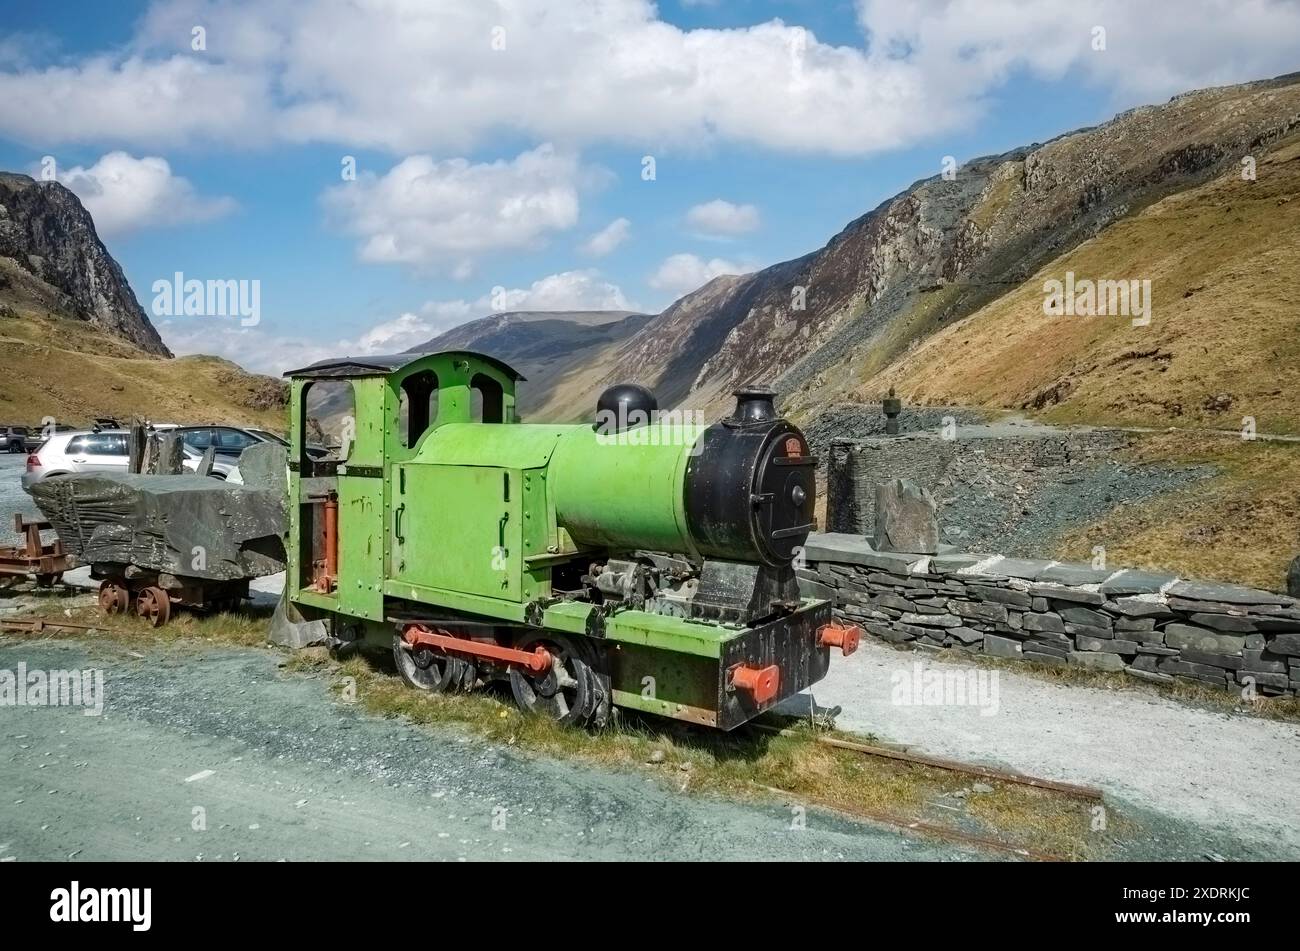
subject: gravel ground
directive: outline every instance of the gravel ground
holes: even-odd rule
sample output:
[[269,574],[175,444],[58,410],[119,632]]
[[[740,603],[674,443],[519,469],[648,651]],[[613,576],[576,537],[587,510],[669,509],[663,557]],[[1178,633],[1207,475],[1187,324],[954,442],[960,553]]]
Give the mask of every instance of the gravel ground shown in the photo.
[[107,700],[103,716],[86,716],[72,707],[0,707],[0,860],[206,860],[415,859],[438,860],[924,860],[980,858],[969,850],[919,840],[809,809],[804,830],[792,830],[792,812],[786,805],[754,806],[690,796],[644,774],[608,772],[527,756],[455,733],[375,718],[334,700],[324,679],[279,673],[280,654],[254,649],[150,648],[141,653],[110,642],[0,640],[0,669],[15,669],[19,660],[39,669],[104,669]]
[[[879,404],[861,404],[845,403],[828,406],[802,430],[819,458],[824,459],[833,438],[862,439],[884,435],[886,421]],[[953,417],[958,425],[982,422],[987,413],[960,407],[905,407],[899,417],[900,427],[903,432],[937,429],[942,426],[946,417]]]
[[16,544],[19,539],[12,531],[12,519],[15,512],[20,513],[30,521],[41,517],[40,512],[27,494],[21,489],[20,475],[25,471],[26,455],[3,452],[0,456],[0,545]]
[[[1109,690],[1053,683],[1019,672],[998,668],[998,702],[994,716],[968,705],[917,706],[894,703],[894,688],[917,669],[960,672],[971,669],[924,653],[898,650],[866,639],[856,654],[832,664],[828,678],[813,689],[817,704],[843,707],[838,726],[911,746],[915,750],[1103,788],[1109,798],[1147,815],[1157,851],[1195,858],[1211,850],[1229,858],[1300,859],[1300,755],[1300,725],[1202,709],[1169,700],[1148,689]],[[1199,831],[1187,834],[1187,823]]]
[[[997,450],[988,455],[958,455],[942,480],[934,488],[943,540],[965,551],[989,551],[1020,557],[1041,557],[1052,554],[1063,534],[1100,519],[1121,505],[1139,504],[1188,487],[1217,473],[1211,465],[1139,465],[1116,460],[1111,452],[1084,452],[1081,448],[1094,438],[1101,444],[1115,440],[1114,432],[1086,427],[1060,428],[1041,424],[1014,413],[986,423],[982,412],[961,407],[905,408],[899,419],[904,433],[938,429],[946,416],[957,420],[956,440],[974,445],[1007,446],[1006,439],[1025,445],[1036,439],[1079,440],[1078,461],[1070,465],[1039,466],[1028,460],[1033,453]],[[818,470],[819,492],[826,491],[830,444],[833,438],[866,439],[883,435],[885,420],[877,405],[840,404],[827,409],[804,430],[821,463]]]
[[1043,557],[1051,554],[1064,534],[1101,518],[1120,506],[1139,504],[1188,487],[1216,474],[1216,468],[1208,465],[1178,466],[1139,465],[1109,460],[1071,466],[1068,472],[1045,469],[963,465],[965,460],[958,460],[937,492],[943,539],[968,551],[987,551],[1019,557]]

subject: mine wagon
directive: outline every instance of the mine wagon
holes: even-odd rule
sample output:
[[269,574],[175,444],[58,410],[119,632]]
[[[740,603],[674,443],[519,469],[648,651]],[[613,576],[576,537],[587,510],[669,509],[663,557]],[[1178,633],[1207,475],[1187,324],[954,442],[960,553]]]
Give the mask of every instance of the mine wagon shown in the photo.
[[[326,360],[285,374],[291,379],[287,598],[306,620],[326,621],[331,647],[376,646],[391,651],[399,673],[411,687],[435,692],[471,689],[492,680],[506,680],[518,705],[568,723],[604,723],[615,706],[728,730],[823,678],[833,648],[847,654],[857,647],[858,629],[832,622],[830,602],[801,596],[793,564],[813,524],[816,462],[801,431],[777,415],[771,390],[740,389],[733,414],[712,425],[658,409],[652,393],[636,385],[613,386],[602,395],[590,423],[519,423],[514,406],[519,373],[495,357],[464,351]],[[324,456],[307,448],[322,443],[333,448]]]

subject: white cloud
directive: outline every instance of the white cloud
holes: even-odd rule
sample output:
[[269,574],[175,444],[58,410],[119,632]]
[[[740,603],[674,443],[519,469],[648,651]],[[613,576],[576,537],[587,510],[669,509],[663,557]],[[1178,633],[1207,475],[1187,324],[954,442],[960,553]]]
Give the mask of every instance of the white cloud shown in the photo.
[[330,357],[375,355],[402,352],[425,341],[448,328],[424,315],[406,312],[391,320],[379,323],[356,338],[337,339],[333,341],[274,334],[263,326],[241,327],[238,323],[199,318],[192,320],[165,320],[158,324],[159,333],[177,356],[199,353],[221,356],[238,364],[249,371],[277,376],[288,370]]
[[354,181],[331,187],[322,198],[328,210],[346,231],[359,237],[358,253],[361,260],[422,266],[443,265],[460,278],[468,275],[475,257],[487,252],[539,247],[550,233],[571,228],[579,218],[579,187],[585,175],[576,158],[544,145],[512,159],[476,164],[460,158],[438,161],[427,155],[409,156],[380,177],[365,171]]
[[625,241],[630,236],[630,221],[623,216],[612,220],[609,225],[592,235],[581,245],[580,250],[583,254],[594,257],[603,257],[611,253]]
[[277,135],[269,76],[258,67],[242,70],[232,65],[205,62],[190,56],[148,57],[133,55],[126,58],[95,56],[76,64],[0,73],[0,133],[44,148],[70,142],[119,143],[148,148],[203,141],[244,148],[267,144]]
[[760,226],[760,215],[758,209],[752,204],[739,205],[720,199],[693,206],[687,213],[686,218],[688,226],[703,235],[717,237],[730,237],[752,232]]
[[[0,135],[43,145],[89,141],[139,144],[208,142],[255,148],[273,140],[331,142],[347,149],[379,148],[398,154],[463,152],[502,133],[574,147],[600,142],[655,148],[726,142],[797,153],[859,155],[915,143],[972,124],[989,108],[989,94],[1013,78],[1078,75],[1128,105],[1201,86],[1275,75],[1294,68],[1300,48],[1300,5],[1288,0],[941,0],[904,4],[883,0],[857,0],[864,46],[830,46],[799,26],[776,20],[745,27],[687,30],[663,21],[650,0],[596,0],[567,6],[522,0],[389,0],[358,5],[352,0],[161,0],[150,7],[128,51],[45,68],[0,71]],[[207,27],[207,52],[189,50],[190,30],[196,22]],[[1092,50],[1092,27],[1107,30],[1107,50]],[[504,27],[505,49],[492,49],[493,28]]]
[[421,306],[420,313],[436,321],[441,331],[489,314],[512,311],[632,310],[633,308],[618,285],[602,280],[596,269],[581,269],[553,274],[540,279],[525,288],[508,288],[498,285],[472,302],[462,299],[430,301]]
[[670,292],[677,297],[695,290],[714,278],[724,274],[741,274],[751,272],[754,267],[717,258],[706,260],[694,254],[679,253],[667,257],[647,280],[648,284],[655,289]]
[[324,358],[403,352],[466,322],[498,311],[634,310],[618,286],[602,280],[594,269],[557,273],[540,279],[523,288],[496,287],[473,301],[461,299],[428,301],[415,312],[407,312],[375,325],[357,337],[326,340],[275,334],[264,325],[243,328],[236,322],[206,318],[163,320],[156,325],[168,347],[179,356],[198,353],[222,356],[253,372],[276,375]]
[[238,205],[229,197],[201,197],[188,180],[173,174],[167,161],[159,157],[136,158],[124,152],[116,151],[106,154],[90,167],[76,166],[60,173],[58,179],[77,195],[90,213],[100,236],[115,235],[153,226],[169,226],[210,220],[232,212]]

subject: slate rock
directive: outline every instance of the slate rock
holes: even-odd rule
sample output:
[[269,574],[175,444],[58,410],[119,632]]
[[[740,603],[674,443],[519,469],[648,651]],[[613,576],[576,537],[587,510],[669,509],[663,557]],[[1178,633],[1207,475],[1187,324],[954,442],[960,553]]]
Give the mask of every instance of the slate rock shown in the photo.
[[984,640],[984,652],[990,656],[1012,658],[1020,658],[1022,654],[1022,647],[1019,641],[1010,638],[1002,637],[992,634],[986,634]]
[[1005,606],[986,602],[973,602],[953,601],[950,606],[953,613],[965,618],[972,618],[991,623],[1001,622],[1005,623],[1007,619],[1007,610]]
[[1157,601],[1145,599],[1138,597],[1120,597],[1111,602],[1112,610],[1127,617],[1136,618],[1171,618],[1175,616],[1170,607]]
[[1168,594],[1181,598],[1202,601],[1211,601],[1232,604],[1291,604],[1293,599],[1270,592],[1237,585],[1212,582],[1179,580],[1169,590]]
[[1027,631],[1040,632],[1053,632],[1063,634],[1065,630],[1065,624],[1060,615],[1050,612],[1045,613],[1030,613],[1025,615],[1022,622],[1023,629]]
[[1285,656],[1276,654],[1266,651],[1248,649],[1243,651],[1241,669],[1251,671],[1287,674],[1288,666]]
[[905,613],[900,617],[899,622],[926,627],[949,628],[962,626],[962,619],[949,614],[943,614],[937,615],[931,614]]
[[803,546],[806,559],[812,562],[830,562],[836,565],[859,565],[893,571],[905,575],[924,557],[919,554],[905,554],[877,551],[868,540],[861,536],[841,533],[814,533],[809,535]]
[[1171,623],[1164,629],[1165,645],[1182,650],[1191,649],[1224,654],[1240,654],[1244,647],[1244,636],[1220,633],[1203,628],[1177,623]]
[[1035,650],[1023,650],[1022,657],[1024,660],[1049,666],[1057,667],[1068,666],[1068,661],[1066,657]]
[[1046,654],[1058,657],[1064,660],[1070,651],[1071,647],[1065,644],[1052,643],[1034,639],[1022,641],[1022,648],[1026,656],[1031,652]]
[[1036,580],[1039,574],[1046,570],[1051,565],[1050,561],[1036,559],[1004,558],[990,566],[990,570],[994,571],[1001,575],[1032,581]]
[[916,553],[933,555],[938,553],[939,535],[937,516],[937,505],[931,492],[910,479],[892,479],[877,485],[875,499],[875,527],[874,544],[882,551]]
[[1125,569],[1102,583],[1100,589],[1103,594],[1114,596],[1157,593],[1166,585],[1176,580],[1176,576],[1169,574],[1150,572],[1133,569]]
[[1300,657],[1300,633],[1281,633],[1268,640],[1268,649],[1275,654],[1287,655],[1291,657]]
[[1063,601],[1093,606],[1100,606],[1106,601],[1105,596],[1098,592],[1093,592],[1065,586],[1045,584],[1035,584],[1030,587],[1029,592],[1031,596],[1042,597],[1058,601]]
[[1183,648],[1180,653],[1180,660],[1190,663],[1216,667],[1232,670],[1242,669],[1243,664],[1243,658],[1237,655],[1217,653],[1189,648]]
[[931,570],[940,573],[954,573],[986,559],[991,556],[961,553],[963,554],[941,554],[933,556],[930,562]]
[[1114,633],[1111,629],[1078,624],[1067,622],[1065,626],[1068,634],[1076,636],[1082,636],[1103,639],[1109,639],[1114,637]]
[[1155,619],[1150,617],[1143,618],[1121,617],[1115,621],[1115,627],[1118,631],[1133,632],[1147,632],[1154,631],[1155,625]]
[[1124,640],[1104,638],[1098,638],[1081,635],[1076,637],[1076,643],[1079,650],[1084,651],[1099,651],[1127,655],[1136,654],[1139,645],[1135,642]]
[[1058,611],[1064,622],[1110,629],[1113,625],[1112,619],[1105,614],[1085,607],[1069,607]]
[[1238,670],[1235,675],[1236,683],[1244,685],[1249,681],[1257,685],[1272,687],[1283,691],[1289,687],[1289,680],[1285,674],[1256,671]]
[[1234,615],[1211,613],[1195,613],[1189,616],[1192,623],[1226,633],[1250,633],[1257,630],[1255,623],[1248,618]]
[[985,634],[966,626],[947,629],[947,634],[949,639],[954,639],[965,644],[971,644],[983,641]]
[[1288,618],[1262,617],[1252,617],[1251,620],[1258,631],[1269,633],[1279,633],[1300,632],[1300,621]]
[[1112,653],[1074,651],[1069,653],[1067,660],[1069,664],[1098,670],[1118,672],[1126,667],[1120,655]]
[[1107,580],[1114,572],[1108,569],[1097,569],[1085,564],[1062,563],[1048,567],[1041,572],[1035,580],[1045,583],[1056,583],[1068,585],[1076,585],[1099,584]]
[[1031,607],[1032,599],[1027,593],[1007,588],[971,584],[967,586],[967,591],[970,596],[986,601],[994,602],[1027,609]]

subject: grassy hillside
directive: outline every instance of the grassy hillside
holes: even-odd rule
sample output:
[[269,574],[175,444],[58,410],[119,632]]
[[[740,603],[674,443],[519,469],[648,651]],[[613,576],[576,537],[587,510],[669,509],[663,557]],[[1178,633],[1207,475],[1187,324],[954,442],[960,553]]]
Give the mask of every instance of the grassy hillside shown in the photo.
[[[920,344],[877,374],[853,377],[857,397],[875,400],[892,385],[906,401],[1030,409],[1053,421],[1240,428],[1244,416],[1254,416],[1259,432],[1300,433],[1300,239],[1300,135],[1293,135],[1259,162],[1256,181],[1244,181],[1236,173],[1164,199],[1133,216],[1117,221],[1095,238],[1053,261],[1017,288]],[[1043,313],[1044,281],[1063,278],[1069,270],[1079,279],[1150,279],[1152,298],[1151,324],[1136,327],[1124,316],[1048,316]]]
[[181,423],[220,422],[258,426],[282,432],[288,427],[281,383],[270,378],[249,374],[230,362],[216,357],[196,356],[167,359],[145,355],[125,341],[99,331],[83,321],[16,311],[0,311],[0,361],[6,370],[0,377],[0,423],[35,425],[49,415],[62,424],[82,425],[103,414],[125,419],[136,413],[155,421]]

